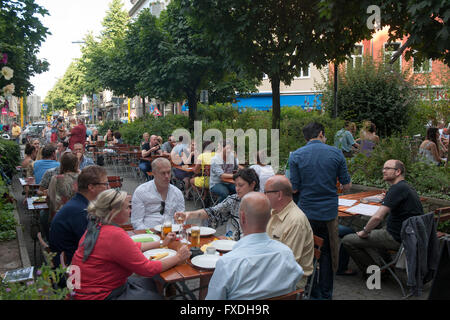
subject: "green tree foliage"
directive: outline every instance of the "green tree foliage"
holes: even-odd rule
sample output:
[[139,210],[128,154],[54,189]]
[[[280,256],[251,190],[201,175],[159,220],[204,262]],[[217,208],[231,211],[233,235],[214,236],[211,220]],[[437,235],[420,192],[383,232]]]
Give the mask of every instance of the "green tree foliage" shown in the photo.
[[47,94],[44,100],[47,105],[51,106],[55,110],[71,110],[75,109],[81,98],[83,94],[83,87],[84,75],[80,66],[79,60],[76,59],[70,64],[63,77],[57,81],[55,85]]
[[356,1],[349,4],[342,2],[342,6],[327,6],[321,1],[307,1],[291,0],[285,1],[263,0],[254,1],[230,0],[181,0],[183,5],[189,13],[203,27],[209,32],[211,42],[220,45],[232,63],[236,63],[250,74],[261,79],[263,74],[267,74],[270,80],[272,88],[273,109],[272,128],[280,128],[280,82],[289,85],[294,77],[299,75],[302,68],[307,68],[311,62],[319,67],[326,65],[329,61],[342,59],[350,53],[354,44],[362,39],[369,37],[372,31],[364,27],[366,15],[365,10]]
[[[376,124],[378,134],[381,136],[389,136],[396,132],[401,132],[408,124],[412,114],[412,106],[414,105],[416,94],[413,89],[411,84],[406,77],[407,71],[404,75],[388,70],[383,62],[377,63],[369,56],[365,56],[363,65],[343,70],[339,73],[338,108],[340,111],[340,117],[344,119],[356,122],[361,122],[365,120],[369,120]],[[331,114],[334,105],[333,88],[332,79],[324,84],[322,100],[323,107]]]
[[[30,83],[30,78],[37,74],[47,71],[49,65],[47,61],[38,59],[37,56],[41,44],[50,33],[47,28],[43,26],[39,18],[49,14],[46,9],[29,0],[18,0],[14,1],[6,0],[0,1],[0,52],[8,54],[8,66],[14,70],[14,82],[16,95],[20,95],[21,91],[24,95],[33,93],[34,86]],[[3,83],[4,79],[0,79],[0,83],[1,87],[8,83]]]

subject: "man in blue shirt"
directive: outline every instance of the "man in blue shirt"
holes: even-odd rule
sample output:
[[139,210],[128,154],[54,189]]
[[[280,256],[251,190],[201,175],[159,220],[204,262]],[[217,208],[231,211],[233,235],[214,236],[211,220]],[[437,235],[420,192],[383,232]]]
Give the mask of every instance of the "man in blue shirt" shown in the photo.
[[56,160],[56,148],[55,146],[51,144],[46,144],[42,150],[42,160],[37,160],[34,164],[33,168],[34,172],[35,182],[36,184],[40,184],[40,182],[44,174],[47,170],[52,168],[59,167],[60,163]]
[[209,284],[207,299],[214,300],[222,300],[265,299],[286,294],[296,290],[296,285],[303,275],[303,270],[296,261],[290,248],[278,241],[270,239],[266,232],[266,227],[270,217],[270,202],[264,194],[257,192],[250,192],[242,198],[239,211],[241,227],[245,236],[234,245],[233,250],[223,256],[217,261],[215,270]]
[[98,194],[105,190],[109,189],[109,185],[106,170],[99,166],[96,165],[87,167],[81,171],[78,177],[78,191],[75,196],[64,205],[57,213],[51,222],[49,240],[50,250],[57,253],[54,259],[55,266],[59,265],[60,259],[59,254],[64,251],[66,258],[66,263],[70,264],[73,255],[78,247],[78,243],[85,231],[88,223],[86,210],[90,201],[95,200]]
[[[317,299],[332,299],[334,270],[337,266],[338,247],[337,243],[338,233],[337,227],[338,203],[338,198],[336,185],[338,180],[343,186],[344,191],[348,191],[351,187],[351,180],[347,168],[346,161],[341,151],[334,147],[325,144],[326,140],[323,124],[312,122],[305,126],[302,131],[305,138],[308,142],[305,146],[293,152],[289,157],[290,177],[294,192],[299,194],[298,206],[306,214],[315,235],[324,239],[324,244],[321,251],[319,278],[319,282],[314,282],[311,297]],[[335,257],[333,261],[331,256]]]

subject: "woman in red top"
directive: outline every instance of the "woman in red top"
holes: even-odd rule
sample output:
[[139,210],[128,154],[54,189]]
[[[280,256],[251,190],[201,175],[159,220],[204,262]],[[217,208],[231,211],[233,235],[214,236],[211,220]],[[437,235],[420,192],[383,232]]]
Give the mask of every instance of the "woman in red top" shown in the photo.
[[[191,255],[187,246],[181,247],[175,256],[169,257],[160,261],[151,261],[144,256],[142,252],[160,247],[160,242],[140,243],[135,243],[125,231],[117,225],[126,224],[130,216],[130,202],[131,198],[126,192],[109,189],[100,193],[95,201],[91,202],[87,210],[89,221],[87,229],[80,241],[71,264],[79,267],[79,286],[74,288],[72,294],[75,299],[86,300],[129,300],[162,299],[156,289],[155,283],[152,277],[184,261]],[[166,246],[175,239],[175,233],[169,233],[161,245]],[[134,272],[142,277],[131,276]]]

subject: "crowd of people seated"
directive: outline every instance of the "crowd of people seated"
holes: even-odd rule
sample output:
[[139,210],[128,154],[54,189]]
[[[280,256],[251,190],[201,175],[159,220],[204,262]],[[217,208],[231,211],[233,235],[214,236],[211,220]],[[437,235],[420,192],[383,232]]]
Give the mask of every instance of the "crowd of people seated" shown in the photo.
[[[67,262],[79,266],[83,273],[81,288],[74,291],[74,299],[163,299],[159,289],[160,273],[186,261],[190,256],[190,250],[184,245],[173,257],[159,261],[149,261],[142,252],[173,242],[176,236],[171,233],[164,239],[164,243],[134,243],[120,225],[130,223],[135,230],[146,230],[162,224],[166,217],[173,219],[180,217],[187,223],[194,219],[200,219],[213,229],[225,224],[224,237],[237,241],[236,246],[219,261],[210,282],[207,299],[262,299],[288,293],[298,288],[312,287],[311,299],[331,299],[333,295],[333,280],[335,275],[354,275],[359,272],[348,269],[349,258],[353,259],[364,277],[367,266],[374,261],[366,249],[398,249],[401,243],[400,229],[404,220],[424,213],[416,192],[405,180],[405,165],[397,159],[387,160],[382,169],[383,179],[391,185],[379,209],[360,232],[338,224],[337,180],[342,185],[344,192],[349,191],[352,185],[346,162],[357,152],[363,152],[368,156],[379,141],[374,124],[369,121],[364,123],[358,139],[354,138],[356,127],[349,121],[335,135],[335,146],[327,146],[324,125],[313,122],[301,129],[307,144],[291,153],[289,160],[290,176],[278,175],[267,161],[267,150],[262,150],[255,155],[256,163],[246,166],[239,162],[232,141],[205,141],[199,149],[194,143],[184,143],[183,137],[169,136],[164,144],[161,137],[144,132],[140,151],[142,158],[139,165],[147,180],[136,188],[132,194],[110,189],[106,170],[84,154],[87,146],[101,140],[96,129],[87,137],[83,120],[79,122],[63,140],[58,132],[58,139],[40,148],[39,141],[26,145],[22,166],[31,169],[28,173],[40,184],[38,194],[47,195],[49,210],[41,212],[41,226],[52,251],[57,253],[53,263],[59,266],[62,251]],[[448,139],[444,130],[429,127],[426,140],[420,145],[421,154],[427,161],[442,162],[442,146],[448,148]],[[185,203],[189,198],[191,188],[208,189],[218,202],[208,207],[191,211],[185,211]],[[312,279],[314,255],[314,234],[324,240],[319,262],[318,277]],[[122,144],[121,135],[109,130],[102,140],[112,144]],[[183,190],[171,183],[173,176],[184,183]],[[180,169],[179,164],[193,167],[191,173]],[[386,228],[378,229],[379,224],[386,219]],[[61,130],[59,121],[55,129]]]

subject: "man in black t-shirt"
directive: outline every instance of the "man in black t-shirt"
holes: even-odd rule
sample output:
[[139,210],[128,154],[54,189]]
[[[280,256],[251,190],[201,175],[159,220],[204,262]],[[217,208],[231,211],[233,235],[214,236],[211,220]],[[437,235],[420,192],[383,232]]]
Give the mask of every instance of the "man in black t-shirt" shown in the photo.
[[[387,160],[383,167],[383,179],[391,185],[382,202],[382,204],[375,214],[370,219],[363,229],[355,234],[350,234],[344,237],[342,241],[349,254],[364,274],[368,271],[366,267],[377,264],[368,251],[376,251],[384,257],[387,257],[387,250],[397,250],[401,244],[401,239],[400,234],[403,222],[410,217],[423,214],[423,208],[419,197],[416,192],[405,180],[405,166],[400,160]],[[375,229],[384,219],[389,212],[386,224],[386,228],[379,229]]]

